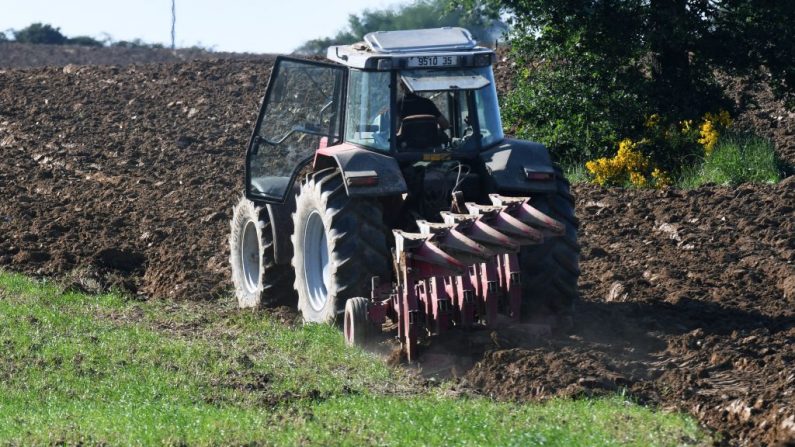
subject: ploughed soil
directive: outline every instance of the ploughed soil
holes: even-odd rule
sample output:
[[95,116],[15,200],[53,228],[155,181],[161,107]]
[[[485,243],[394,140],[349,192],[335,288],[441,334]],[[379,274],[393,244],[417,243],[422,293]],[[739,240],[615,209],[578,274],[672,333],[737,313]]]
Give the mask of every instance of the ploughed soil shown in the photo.
[[[596,395],[624,390],[642,402],[690,412],[732,444],[758,444],[795,439],[795,176],[775,186],[705,187],[694,191],[644,191],[575,186],[582,250],[582,300],[576,310],[573,330],[537,336],[532,325],[478,332],[457,340],[458,368],[452,368],[459,389],[505,399],[530,400],[559,396]],[[67,66],[60,68],[0,69],[0,265],[2,269],[62,278],[72,287],[92,291],[118,286],[142,296],[192,300],[229,299],[228,221],[242,189],[244,153],[273,60],[263,56],[257,60],[225,60],[125,66]],[[765,112],[774,120],[783,113],[771,98]],[[774,136],[780,149],[793,138],[784,131]]]
[[86,46],[68,45],[22,44],[14,42],[0,43],[0,68],[27,68],[51,66],[80,65],[115,65],[124,66],[133,64],[172,63],[199,60],[235,59],[257,60],[274,57],[255,54],[216,52],[209,51],[199,48],[191,48],[174,50],[163,48],[92,47]]
[[158,297],[206,299],[229,291],[227,236],[231,211],[242,192],[244,154],[273,60],[254,61],[225,61],[119,67],[88,67],[69,65],[63,68],[0,71],[0,222],[0,266],[43,275],[75,274],[76,280],[87,288],[118,285],[135,292]]
[[477,363],[463,375],[462,385],[494,397],[523,400],[561,396],[599,395],[624,389],[641,401],[689,411],[709,426],[725,433],[725,439],[754,444],[788,439],[795,442],[795,236],[795,177],[790,177],[782,184],[764,187],[704,188],[693,191],[641,191],[609,190],[583,185],[575,187],[582,249],[581,303],[576,309],[572,331],[533,338],[514,328],[489,334],[491,343],[470,345],[471,361]]

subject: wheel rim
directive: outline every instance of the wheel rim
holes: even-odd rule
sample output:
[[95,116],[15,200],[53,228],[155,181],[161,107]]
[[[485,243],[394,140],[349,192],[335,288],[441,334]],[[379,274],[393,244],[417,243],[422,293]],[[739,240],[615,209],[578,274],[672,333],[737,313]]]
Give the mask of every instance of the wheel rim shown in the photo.
[[245,225],[241,242],[241,262],[244,286],[249,293],[253,293],[258,290],[260,283],[260,261],[261,251],[259,238],[257,232],[255,221],[248,221]]
[[328,286],[330,282],[329,260],[326,234],[321,215],[318,211],[313,211],[308,218],[305,230],[303,249],[304,260],[305,280],[310,306],[316,311],[323,310],[328,300]]

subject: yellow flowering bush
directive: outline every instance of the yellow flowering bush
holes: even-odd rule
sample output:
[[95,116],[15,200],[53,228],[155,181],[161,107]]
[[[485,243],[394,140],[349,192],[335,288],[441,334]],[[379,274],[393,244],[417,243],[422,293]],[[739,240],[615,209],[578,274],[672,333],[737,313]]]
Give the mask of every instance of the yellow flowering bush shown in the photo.
[[623,185],[628,181],[635,186],[642,187],[646,185],[646,178],[643,172],[648,169],[649,161],[638,149],[639,144],[644,142],[634,142],[628,138],[621,141],[616,156],[611,158],[603,157],[586,163],[586,168],[594,177],[594,183],[601,185]]
[[646,119],[645,123],[645,127],[648,128],[653,128],[659,125],[660,121],[661,118],[659,114],[656,113],[651,115]]
[[646,178],[642,173],[634,171],[629,173],[629,178],[630,182],[633,186],[640,187],[645,187],[647,183]]
[[654,187],[659,189],[665,187],[672,186],[672,181],[668,173],[658,168],[654,168],[654,169],[651,173],[652,180],[653,178]]
[[699,132],[700,136],[697,142],[704,147],[704,151],[706,155],[712,154],[711,153],[718,141],[721,131],[728,128],[732,125],[732,120],[729,114],[726,110],[721,110],[718,114],[706,113],[703,117]]
[[720,110],[718,114],[714,114],[707,112],[704,117],[704,120],[708,120],[718,124],[724,128],[729,128],[733,123],[729,113],[725,110]]
[[[585,168],[593,176],[593,183],[604,186],[625,186],[664,188],[673,184],[670,174],[659,167],[675,168],[686,156],[705,154],[709,156],[716,145],[722,132],[733,124],[728,111],[721,110],[717,113],[707,113],[698,121],[691,119],[678,121],[668,120],[656,113],[646,117],[644,123],[643,138],[638,141],[626,138],[619,142],[617,154],[613,157],[604,157],[587,162]],[[642,145],[644,149],[645,155],[639,150]],[[656,161],[653,167],[651,160]]]

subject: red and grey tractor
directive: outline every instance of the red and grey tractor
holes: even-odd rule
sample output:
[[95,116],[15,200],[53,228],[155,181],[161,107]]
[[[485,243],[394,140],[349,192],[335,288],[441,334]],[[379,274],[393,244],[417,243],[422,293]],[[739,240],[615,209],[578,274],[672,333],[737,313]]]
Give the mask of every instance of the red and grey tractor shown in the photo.
[[410,361],[416,359],[419,339],[454,329],[496,325],[500,313],[506,321],[543,315],[569,315],[578,296],[579,250],[573,200],[568,183],[543,145],[504,137],[492,67],[494,51],[477,46],[469,32],[461,28],[432,29],[369,33],[360,44],[330,47],[328,53],[329,63],[285,57],[276,60],[246,156],[245,195],[234,209],[230,238],[232,278],[240,307],[296,305],[306,322],[327,323],[341,322],[348,343],[363,343],[386,327],[397,327],[397,335]]

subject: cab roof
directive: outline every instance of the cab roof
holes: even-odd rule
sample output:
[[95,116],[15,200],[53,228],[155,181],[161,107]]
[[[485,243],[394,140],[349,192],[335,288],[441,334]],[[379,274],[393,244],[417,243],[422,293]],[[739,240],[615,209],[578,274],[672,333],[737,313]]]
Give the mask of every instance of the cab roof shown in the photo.
[[451,67],[482,66],[491,64],[493,51],[483,47],[479,47],[468,30],[458,27],[437,28],[393,31],[379,31],[366,34],[363,42],[350,45],[330,46],[327,51],[327,58],[338,63],[354,68],[381,70],[398,69],[413,65],[412,58],[427,56],[452,57],[455,62]]

